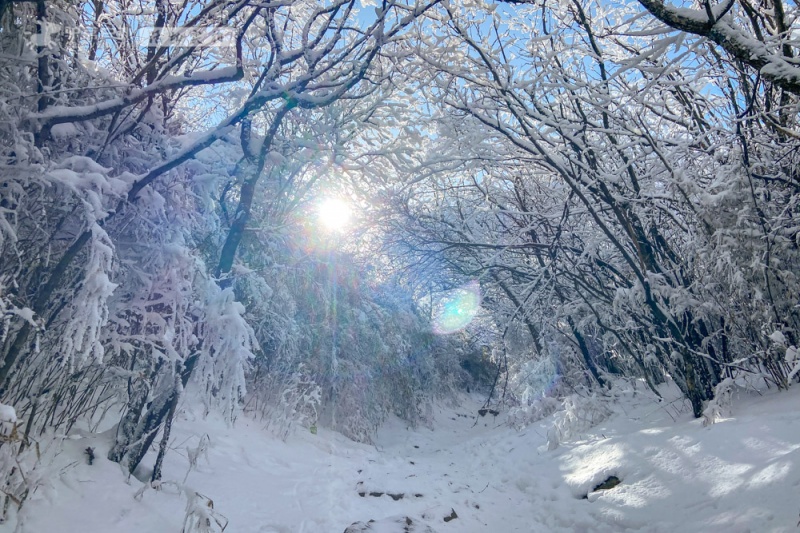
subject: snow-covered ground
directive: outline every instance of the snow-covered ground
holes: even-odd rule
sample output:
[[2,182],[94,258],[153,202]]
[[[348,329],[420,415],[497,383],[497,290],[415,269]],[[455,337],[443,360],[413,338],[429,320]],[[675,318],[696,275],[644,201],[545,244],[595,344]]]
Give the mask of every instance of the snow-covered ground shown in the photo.
[[[185,411],[175,429],[163,479],[187,486],[183,491],[168,483],[159,491],[148,490],[134,498],[143,485],[134,478],[127,482],[119,467],[105,459],[111,435],[68,439],[62,452],[50,461],[41,486],[23,507],[21,532],[180,533],[188,496],[197,491],[212,501],[216,518],[228,522],[227,532],[280,533],[340,533],[353,523],[376,520],[367,531],[499,532],[602,531],[721,531],[732,532],[797,531],[800,508],[800,389],[783,392],[736,392],[731,416],[707,428],[690,416],[680,401],[657,403],[645,392],[623,394],[612,403],[614,414],[606,421],[548,452],[546,438],[552,416],[517,432],[505,424],[504,415],[477,417],[480,397],[464,398],[459,407],[438,407],[434,429],[411,429],[394,419],[380,429],[375,446],[354,443],[331,431],[297,432],[283,443],[250,419],[240,418],[232,429],[214,417],[203,419]],[[206,452],[189,473],[188,449],[196,449],[203,435],[212,435]],[[622,482],[611,490],[590,492],[612,474]],[[96,459],[90,467],[84,450],[94,446]],[[194,502],[202,508],[209,502],[201,497]]]

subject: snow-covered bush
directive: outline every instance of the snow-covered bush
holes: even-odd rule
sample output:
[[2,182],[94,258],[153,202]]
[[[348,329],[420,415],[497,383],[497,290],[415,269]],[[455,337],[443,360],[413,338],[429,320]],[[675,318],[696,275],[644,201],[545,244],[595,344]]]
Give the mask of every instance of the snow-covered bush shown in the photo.
[[0,403],[0,506],[0,524],[6,522],[12,503],[17,512],[21,509],[29,495],[42,481],[41,476],[37,471],[41,461],[38,443],[31,441],[23,434],[18,424],[16,412],[12,406]]
[[529,405],[544,395],[552,395],[553,390],[560,378],[557,367],[558,358],[552,356],[538,357],[528,351],[522,351],[508,350],[510,376],[509,377],[509,387],[514,396],[521,405]]
[[562,402],[555,398],[545,396],[533,401],[528,405],[513,407],[509,410],[507,421],[508,424],[518,430],[521,430],[530,425],[549,416],[558,410],[562,406]]
[[311,430],[316,428],[321,397],[321,388],[314,380],[305,374],[302,363],[299,369],[292,374],[280,395],[278,405],[271,414],[268,421],[268,427],[282,439],[286,440],[291,432],[296,428],[300,427]]
[[102,333],[109,316],[108,301],[117,286],[110,281],[110,277],[114,253],[113,243],[104,229],[94,222],[91,228],[92,237],[89,246],[89,258],[81,289],[76,295],[65,330],[63,352],[64,361],[70,368],[83,365],[90,359],[100,364],[103,360],[105,351],[102,341]]
[[771,342],[770,349],[766,351],[763,358],[767,361],[772,361],[786,372],[786,385],[788,386],[800,373],[800,352],[796,346],[792,344],[781,331],[775,330],[768,337]]
[[204,393],[203,397],[208,409],[212,405],[219,408],[230,420],[234,417],[246,392],[245,374],[258,346],[253,330],[244,317],[245,307],[237,301],[232,288],[220,289],[215,283],[208,284],[210,290],[200,325],[200,334],[203,340],[194,375]]
[[134,495],[134,499],[141,500],[148,491],[152,490],[161,491],[167,489],[172,490],[186,498],[186,503],[181,533],[222,533],[228,525],[228,520],[220,513],[214,509],[214,503],[212,499],[196,491],[183,483],[166,480],[156,480],[142,484]]
[[709,426],[730,415],[730,411],[733,392],[735,385],[733,378],[726,378],[715,387],[713,399],[709,401],[703,412],[703,426]]
[[790,382],[800,374],[800,352],[795,345],[787,347],[784,359],[790,370],[787,376],[787,380]]
[[228,522],[226,518],[214,509],[214,502],[210,498],[190,489],[184,489],[187,501],[183,526],[181,533],[222,533],[226,529]]
[[0,511],[0,525],[8,519],[9,511],[13,508],[17,513],[22,508],[28,497],[37,486],[39,481],[34,474],[36,468],[40,463],[36,448],[26,448],[22,455],[18,455],[21,440],[17,439],[6,440],[0,437],[0,442],[4,443],[0,450],[0,482],[2,489],[0,496],[0,503],[2,507]]
[[201,436],[196,447],[186,446],[186,452],[189,465],[183,481],[184,485],[185,484],[190,473],[197,468],[199,459],[203,456],[208,462],[208,448],[210,441],[210,436],[206,434]]
[[548,450],[555,450],[560,444],[577,436],[607,419],[613,413],[603,399],[599,398],[595,395],[585,397],[574,393],[563,400],[563,409],[555,414],[552,425],[547,434]]

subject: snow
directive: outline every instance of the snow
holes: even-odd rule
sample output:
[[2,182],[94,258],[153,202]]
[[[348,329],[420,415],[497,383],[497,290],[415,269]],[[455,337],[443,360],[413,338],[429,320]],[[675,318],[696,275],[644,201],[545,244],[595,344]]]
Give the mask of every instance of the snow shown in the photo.
[[776,343],[776,344],[785,345],[786,341],[786,340],[783,334],[779,331],[774,331],[773,333],[769,335],[769,337],[772,341]]
[[19,317],[23,320],[36,327],[35,314],[31,309],[27,307],[21,308],[15,308],[8,311]]
[[16,413],[14,408],[8,405],[0,403],[0,436],[9,436],[12,432],[17,421]]
[[[674,389],[662,389],[667,398],[659,403],[641,385],[638,391],[626,391],[610,403],[612,416],[551,452],[547,450],[547,432],[555,420],[551,416],[518,432],[508,426],[503,415],[476,416],[482,397],[462,398],[460,407],[437,407],[434,428],[410,428],[395,418],[379,429],[374,446],[355,443],[327,430],[295,432],[284,443],[263,429],[260,424],[242,415],[233,427],[220,418],[201,418],[185,407],[175,427],[160,490],[144,490],[136,500],[134,496],[143,486],[135,477],[127,482],[118,465],[105,459],[114,431],[90,437],[83,433],[64,441],[64,452],[49,460],[50,485],[35,492],[23,508],[24,532],[64,531],[64,523],[77,532],[180,532],[187,509],[201,505],[228,526],[226,532],[342,532],[353,523],[374,521],[366,531],[400,532],[409,518],[415,531],[449,532],[628,531],[795,531],[800,503],[800,415],[797,410],[798,390],[786,392],[735,390],[731,416],[707,428],[692,417]],[[622,481],[614,489],[590,492],[612,474]],[[84,454],[87,446],[95,447],[96,461],[90,467]]]
[[51,133],[53,137],[59,140],[63,140],[75,137],[81,134],[74,123],[68,122],[69,123],[55,124],[51,129]]

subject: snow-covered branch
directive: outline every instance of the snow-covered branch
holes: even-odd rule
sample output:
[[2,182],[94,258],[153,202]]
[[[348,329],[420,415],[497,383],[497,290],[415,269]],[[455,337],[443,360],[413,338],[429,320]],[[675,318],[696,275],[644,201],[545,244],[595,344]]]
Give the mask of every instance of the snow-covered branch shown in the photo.
[[[662,0],[639,0],[640,4],[662,22],[677,30],[708,38],[737,59],[759,71],[763,77],[785,90],[796,95],[800,95],[800,66],[795,59],[798,46],[790,44],[791,35],[785,34],[777,35],[769,45],[764,39],[758,39],[741,28],[729,13],[736,0],[730,0],[703,11],[670,6]],[[781,47],[788,46],[795,51],[787,55]]]

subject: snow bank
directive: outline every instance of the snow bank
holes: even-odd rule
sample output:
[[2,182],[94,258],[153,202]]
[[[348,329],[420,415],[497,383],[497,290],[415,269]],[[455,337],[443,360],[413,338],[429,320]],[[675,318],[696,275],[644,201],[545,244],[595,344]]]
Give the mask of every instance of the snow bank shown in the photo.
[[[129,533],[178,533],[187,515],[186,489],[203,496],[190,504],[203,506],[228,521],[227,532],[282,533],[339,533],[358,522],[394,533],[406,516],[421,530],[442,533],[620,531],[663,532],[751,531],[796,532],[800,481],[800,414],[797,409],[798,389],[783,393],[737,389],[726,417],[705,428],[675,391],[665,391],[665,400],[657,402],[651,394],[632,390],[607,405],[611,412],[603,421],[560,442],[559,448],[548,452],[546,432],[556,422],[552,415],[517,431],[509,427],[506,415],[478,417],[482,398],[464,399],[458,408],[438,407],[434,429],[412,429],[398,419],[391,419],[379,432],[374,447],[351,442],[332,431],[296,431],[284,443],[255,422],[241,416],[233,428],[220,418],[204,419],[185,409],[175,427],[164,471],[164,480],[186,480],[158,491],[148,490],[139,502],[132,497],[142,485],[134,478],[127,480],[117,465],[104,459],[111,440],[108,434],[70,440],[51,468],[53,489],[49,498],[36,491],[23,508],[25,523],[22,532],[64,531],[65,523],[73,531]],[[608,490],[592,491],[610,476],[619,477],[620,484]],[[97,449],[95,464],[89,467],[82,450],[91,445]]]

